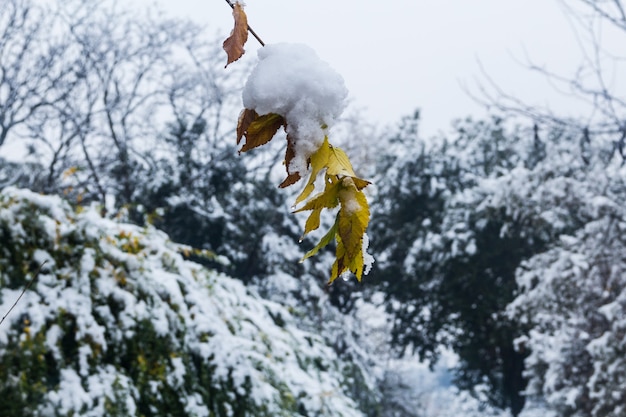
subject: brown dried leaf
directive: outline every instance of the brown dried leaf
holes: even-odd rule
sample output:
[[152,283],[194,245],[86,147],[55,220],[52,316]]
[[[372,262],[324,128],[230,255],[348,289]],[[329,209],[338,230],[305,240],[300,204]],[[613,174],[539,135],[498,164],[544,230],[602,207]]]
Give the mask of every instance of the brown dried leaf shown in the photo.
[[271,140],[280,128],[280,127],[285,125],[285,121],[283,117],[274,113],[270,113],[259,117],[249,124],[243,133],[246,139],[246,140],[239,152],[245,152],[257,147],[265,144]]
[[293,139],[287,134],[287,145],[284,162],[287,174],[287,178],[278,186],[281,188],[285,188],[299,181],[302,178],[298,172],[290,173],[289,168],[290,163],[295,156],[295,148],[294,150],[295,143]]
[[240,142],[245,133],[252,122],[259,118],[258,114],[253,110],[245,108],[240,114],[238,121],[237,128],[237,146]]
[[240,2],[236,2],[233,7],[234,27],[229,37],[223,42],[223,48],[226,52],[228,57],[226,67],[231,63],[239,59],[244,53],[244,46],[248,38],[248,28],[247,17]]
[[297,173],[290,174],[286,177],[284,181],[279,184],[279,188],[285,188],[298,182],[301,178],[300,174],[296,172]]

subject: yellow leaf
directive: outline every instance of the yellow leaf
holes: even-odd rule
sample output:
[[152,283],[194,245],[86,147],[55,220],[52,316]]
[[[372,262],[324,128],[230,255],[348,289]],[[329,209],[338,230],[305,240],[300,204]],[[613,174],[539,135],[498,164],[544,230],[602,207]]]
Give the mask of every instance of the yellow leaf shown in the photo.
[[347,176],[352,177],[356,186],[360,190],[366,187],[370,182],[357,177],[353,169],[349,159],[345,152],[341,148],[330,146],[330,155],[328,163],[327,175]]
[[349,261],[348,269],[355,274],[356,278],[360,282],[362,277],[364,266],[364,256],[360,247],[358,255],[353,258]]
[[330,180],[332,181],[327,182],[324,192],[318,194],[309,200],[304,206],[299,209],[295,210],[294,213],[310,210],[320,209],[327,208],[333,208],[337,206],[339,202],[339,193],[342,187],[342,183],[339,181],[334,181]]
[[362,251],[361,249],[358,255],[352,258],[349,258],[346,253],[345,247],[338,234],[336,237],[337,242],[336,255],[336,259],[331,270],[331,276],[328,283],[330,285],[337,278],[344,273],[350,271],[354,273],[358,281],[360,282],[362,277],[364,266],[364,259]]
[[322,237],[315,247],[306,253],[300,262],[302,262],[307,259],[317,254],[321,249],[329,244],[335,238],[337,229],[337,219],[329,231]]
[[301,208],[294,212],[298,212],[312,210],[305,224],[305,229],[303,234],[303,238],[308,233],[319,228],[321,211],[325,208],[335,208],[339,203],[338,194],[340,190],[341,184],[338,180],[334,182],[328,182],[326,187],[323,193],[320,193],[311,199]]
[[344,151],[337,147],[329,146],[330,152],[328,163],[327,175],[340,175],[345,176],[356,177],[351,164],[347,156]]
[[302,239],[306,234],[318,229],[320,225],[320,219],[322,208],[318,208],[313,210],[307,219],[305,224],[305,228],[304,232]]
[[334,208],[339,202],[341,206],[334,225],[313,249],[307,253],[302,260],[314,255],[322,248],[327,245],[335,238],[337,242],[336,253],[336,259],[333,265],[329,284],[346,271],[352,271],[360,282],[364,267],[363,238],[369,222],[370,214],[367,200],[364,193],[359,190],[352,177],[345,177],[340,180],[329,178],[324,191],[312,198],[301,208],[295,211],[299,212],[308,210],[312,211],[305,225],[305,235],[310,232],[319,228],[321,211],[325,208]]
[[336,258],[334,263],[331,269],[331,276],[328,283],[330,285],[340,275],[347,269],[344,263],[345,250],[341,241],[341,239],[337,234],[336,238],[337,242],[336,253]]
[[301,193],[296,199],[296,205],[305,200],[311,193],[314,189],[314,183],[318,175],[323,168],[327,167],[330,154],[330,145],[326,136],[323,143],[316,152],[312,154],[310,158],[311,172],[309,179],[305,187]]
[[237,60],[244,54],[244,46],[248,37],[248,28],[247,17],[240,2],[236,2],[233,7],[234,27],[229,37],[223,42],[223,48],[227,54],[227,63],[225,67]]
[[352,177],[344,177],[339,184],[341,184],[338,194],[338,198],[341,203],[341,208],[337,216],[336,227],[336,238],[337,242],[336,255],[336,259],[332,267],[329,284],[346,271],[352,271],[360,282],[364,268],[363,239],[369,220],[370,214],[366,198],[363,192],[359,190]]
[[320,172],[326,167],[326,176],[345,176],[352,177],[356,186],[360,190],[371,183],[370,182],[356,177],[348,157],[343,150],[329,144],[327,136],[325,137],[324,142],[316,152],[312,154],[310,158],[311,172],[309,179],[302,192],[296,199],[296,205],[307,199],[315,188],[314,184]]
[[339,212],[338,233],[345,248],[346,256],[350,260],[354,259],[358,256],[362,256],[362,239],[368,225],[370,215],[366,197],[362,191],[359,191],[351,178],[347,177],[342,180],[342,188],[338,195],[341,204],[341,208]]

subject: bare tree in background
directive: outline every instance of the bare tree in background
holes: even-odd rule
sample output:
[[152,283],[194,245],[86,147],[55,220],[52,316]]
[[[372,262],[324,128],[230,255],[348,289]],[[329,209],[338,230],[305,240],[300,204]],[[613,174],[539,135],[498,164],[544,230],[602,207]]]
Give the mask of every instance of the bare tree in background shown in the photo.
[[[533,63],[528,64],[530,69],[544,75],[553,86],[574,100],[586,103],[587,113],[577,117],[570,117],[555,113],[549,109],[529,104],[507,93],[487,75],[487,82],[481,86],[481,92],[479,100],[488,106],[508,114],[516,114],[530,117],[538,124],[551,127],[571,129],[579,132],[581,150],[585,150],[592,138],[604,151],[604,160],[608,162],[617,152],[626,161],[626,84],[626,76],[626,52],[623,52],[623,46],[626,42],[626,4],[621,0],[559,0],[573,27],[583,58],[579,66],[569,75],[555,73],[544,67]],[[618,45],[609,45],[606,39],[618,39]]]
[[218,71],[217,47],[203,40],[206,36],[200,28],[188,22],[169,19],[153,11],[142,13],[121,8],[113,1],[73,0],[42,4],[29,0],[7,0],[7,6],[0,10],[0,147],[8,143],[29,148],[32,159],[43,166],[37,176],[37,188],[47,192],[56,192],[61,185],[76,196],[106,203],[113,195],[117,206],[131,203],[137,191],[138,176],[156,171],[155,161],[163,154],[172,153],[161,139],[169,123],[203,122],[209,126],[203,134],[203,140],[219,145],[226,129],[220,121],[224,107],[235,97],[235,89],[229,79],[238,78],[238,73]]
[[[30,129],[34,121],[46,119],[54,107],[68,98],[77,85],[73,68],[74,64],[70,43],[61,36],[56,35],[62,23],[59,15],[43,8],[28,0],[5,0],[0,11],[0,146],[5,145],[7,141],[23,141],[39,133]],[[63,132],[63,139],[54,143],[48,140],[43,142],[51,156],[49,165],[53,170],[70,146],[75,134]],[[29,183],[42,176],[29,171]],[[64,132],[67,127],[61,122],[57,127]]]
[[57,40],[51,33],[58,23],[58,16],[49,14],[43,9],[26,0],[5,0],[0,11],[0,146],[5,143],[10,133],[34,116],[39,109],[52,105],[72,89],[68,82],[71,70],[66,61],[67,43]]

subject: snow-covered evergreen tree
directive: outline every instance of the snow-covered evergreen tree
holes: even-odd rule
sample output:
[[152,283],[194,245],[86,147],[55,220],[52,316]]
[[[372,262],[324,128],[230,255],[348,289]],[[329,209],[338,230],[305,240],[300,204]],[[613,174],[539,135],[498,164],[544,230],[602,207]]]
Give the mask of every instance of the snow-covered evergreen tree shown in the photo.
[[524,354],[515,350],[513,342],[517,333],[517,324],[504,315],[505,306],[512,300],[515,287],[515,271],[521,261],[542,250],[547,238],[541,228],[528,229],[528,219],[518,217],[498,202],[488,204],[518,169],[527,169],[538,157],[537,146],[532,136],[506,129],[503,121],[496,119],[484,122],[460,121],[455,125],[456,137],[426,142],[418,136],[418,118],[406,119],[398,134],[391,141],[392,154],[384,159],[373,220],[374,250],[379,252],[379,268],[373,275],[383,281],[382,289],[388,294],[390,311],[395,318],[393,335],[396,346],[415,350],[422,359],[435,361],[443,346],[452,349],[460,358],[456,381],[459,386],[471,390],[486,384],[485,396],[493,404],[519,413],[523,403],[521,393],[525,384],[522,374]]
[[625,400],[626,392],[626,365],[623,348],[626,327],[624,297],[626,286],[626,264],[624,231],[626,220],[623,202],[626,195],[624,169],[619,162],[593,159],[588,163],[575,161],[576,153],[562,149],[560,153],[551,157],[550,164],[525,177],[518,178],[512,189],[523,187],[528,182],[535,191],[527,195],[524,211],[532,207],[536,214],[554,224],[568,223],[577,226],[568,233],[563,233],[548,250],[533,257],[522,264],[517,272],[519,293],[508,309],[509,315],[529,331],[517,340],[518,349],[529,352],[525,375],[530,379],[526,395],[534,402],[545,403],[560,416],[626,416]]
[[623,352],[620,347],[624,336],[623,312],[624,274],[624,171],[619,154],[609,141],[589,142],[583,133],[560,128],[547,132],[505,129],[503,122],[461,122],[456,125],[457,138],[428,143],[417,136],[417,120],[406,120],[398,135],[391,142],[391,152],[383,161],[385,174],[380,179],[374,219],[374,248],[379,250],[379,271],[374,271],[390,301],[389,310],[395,320],[392,333],[396,347],[415,349],[422,359],[436,360],[438,351],[447,346],[459,356],[455,384],[494,404],[528,416],[547,413],[576,416],[626,415],[622,404],[625,392]]

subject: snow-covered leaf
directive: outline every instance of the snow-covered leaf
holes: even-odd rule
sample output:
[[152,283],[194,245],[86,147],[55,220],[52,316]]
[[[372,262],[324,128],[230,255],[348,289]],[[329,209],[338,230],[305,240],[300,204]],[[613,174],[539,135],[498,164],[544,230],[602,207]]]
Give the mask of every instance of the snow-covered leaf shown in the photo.
[[240,117],[239,124],[237,129],[238,135],[237,142],[241,141],[240,131],[246,140],[244,144],[239,152],[245,152],[268,143],[274,136],[279,129],[285,125],[285,121],[283,117],[277,114],[272,113],[260,116],[245,108]]

